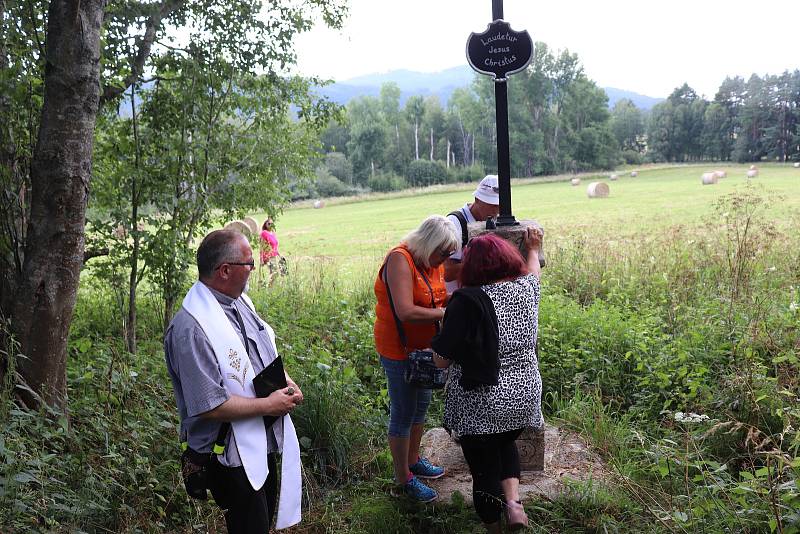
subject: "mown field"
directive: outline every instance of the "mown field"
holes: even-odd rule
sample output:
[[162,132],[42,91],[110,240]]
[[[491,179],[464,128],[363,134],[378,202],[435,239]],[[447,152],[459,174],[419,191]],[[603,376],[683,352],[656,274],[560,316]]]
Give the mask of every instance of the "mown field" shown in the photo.
[[[683,226],[690,233],[715,220],[714,205],[722,197],[747,185],[745,174],[749,166],[739,165],[706,166],[688,165],[668,168],[640,171],[638,177],[632,178],[627,171],[617,173],[620,177],[615,183],[608,180],[609,174],[583,176],[581,185],[573,187],[566,181],[540,183],[535,180],[514,180],[512,187],[513,213],[517,219],[535,219],[545,227],[548,242],[567,241],[578,235],[601,240],[629,239],[675,226]],[[310,204],[300,208],[290,208],[278,218],[278,231],[282,253],[290,258],[338,264],[345,267],[345,272],[371,267],[382,258],[383,254],[427,215],[447,213],[470,201],[474,186],[444,187],[418,191],[412,196],[398,197],[394,195],[383,198],[379,195],[353,201],[329,201],[324,209],[312,209]],[[776,198],[767,216],[783,227],[790,223],[789,212],[800,205],[800,170],[787,165],[760,166],[760,177],[749,181],[756,188]],[[585,189],[591,181],[604,181],[611,186],[611,196],[605,199],[588,199]],[[715,185],[703,186],[700,179],[702,173],[714,169],[726,170],[729,176]],[[257,214],[258,220],[263,220],[263,214]]]
[[[579,433],[610,467],[604,480],[570,484],[560,498],[525,502],[534,532],[800,532],[800,235],[800,168],[763,164],[759,178],[746,183],[744,166],[724,166],[729,176],[713,187],[699,185],[705,165],[644,170],[634,179],[621,172],[608,199],[586,199],[587,176],[579,188],[565,182],[517,183],[512,191],[517,218],[536,218],[545,228],[548,265],[543,274],[539,347],[546,419]],[[385,441],[386,391],[372,343],[374,273],[384,253],[427,215],[451,211],[470,198],[473,186],[356,202],[337,200],[320,209],[291,207],[277,219],[281,251],[289,260],[290,272],[268,287],[254,279],[251,295],[258,309],[276,329],[280,351],[307,398],[293,416],[300,437],[305,471],[305,519],[295,533],[457,533],[482,532],[473,510],[460,502],[419,506],[391,496],[392,466]],[[139,354],[124,351],[120,293],[89,268],[84,271],[71,333],[68,372],[70,416],[23,411],[10,400],[5,383],[0,403],[0,532],[219,532],[222,518],[214,505],[189,500],[180,485],[174,400],[163,362],[160,293],[144,285],[139,304]],[[428,423],[439,424],[443,400],[437,394]]]

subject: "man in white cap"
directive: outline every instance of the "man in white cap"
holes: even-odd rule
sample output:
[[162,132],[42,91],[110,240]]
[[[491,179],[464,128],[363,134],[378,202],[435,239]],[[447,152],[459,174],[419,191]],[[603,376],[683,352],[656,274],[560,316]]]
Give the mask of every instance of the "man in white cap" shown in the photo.
[[[461,236],[462,249],[468,240],[468,224],[478,222],[497,217],[499,213],[499,188],[497,175],[487,175],[480,182],[474,193],[474,202],[465,204],[462,208],[447,215],[454,226],[457,235]],[[458,280],[460,274],[462,253],[458,251],[444,262],[446,285],[449,294],[459,287]]]

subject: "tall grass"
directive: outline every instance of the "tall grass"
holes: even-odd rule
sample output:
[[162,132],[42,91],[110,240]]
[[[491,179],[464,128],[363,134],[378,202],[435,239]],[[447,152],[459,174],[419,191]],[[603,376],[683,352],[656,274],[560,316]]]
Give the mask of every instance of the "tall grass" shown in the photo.
[[[800,400],[800,242],[797,213],[789,213],[781,225],[768,217],[770,198],[745,188],[723,198],[704,223],[602,238],[582,229],[549,240],[540,315],[539,353],[548,419],[580,433],[608,464],[608,472],[586,483],[571,483],[560,498],[529,501],[526,507],[538,531],[717,532],[798,532],[800,528]],[[21,410],[5,389],[0,407],[5,423],[0,432],[0,525],[4,531],[214,531],[223,523],[212,504],[191,502],[182,490],[178,472],[177,420],[157,329],[161,313],[156,299],[144,299],[140,315],[140,355],[135,359],[126,353],[114,312],[117,306],[113,292],[87,279],[82,285],[71,336],[68,374],[70,413],[65,416]],[[384,379],[372,345],[374,271],[361,267],[343,272],[340,264],[307,257],[290,263],[289,275],[253,281],[251,295],[260,313],[274,326],[288,370],[304,390],[307,401],[295,414],[305,469],[307,515],[300,532],[473,532],[480,528],[472,510],[457,499],[456,504],[418,507],[389,496],[391,465],[385,442],[386,398]]]

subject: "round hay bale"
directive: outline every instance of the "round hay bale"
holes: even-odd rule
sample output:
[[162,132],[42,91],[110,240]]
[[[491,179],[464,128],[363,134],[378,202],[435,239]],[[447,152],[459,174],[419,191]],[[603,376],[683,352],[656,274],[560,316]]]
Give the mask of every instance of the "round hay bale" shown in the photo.
[[800,168],[800,162],[795,162],[793,166],[795,168]]
[[757,170],[757,167],[755,165],[751,165],[749,168],[749,170]]
[[749,169],[746,174],[747,178],[754,178],[758,176],[758,170],[756,169]]
[[256,220],[249,216],[242,219],[242,220],[248,227],[253,235],[259,234],[259,226]]
[[702,174],[701,181],[702,185],[710,185],[718,183],[718,175],[714,172],[707,172]]
[[723,170],[715,170],[714,173],[717,177],[719,179],[726,178],[727,176],[727,172]]
[[318,200],[313,203],[313,208],[316,209],[320,209],[324,207],[325,205],[324,201],[322,200]]
[[572,178],[570,182],[572,186],[576,186],[580,185],[581,181],[581,179],[579,178]]
[[240,220],[234,220],[225,225],[224,229],[237,231],[247,236],[251,234],[249,226],[244,222]]
[[618,175],[616,174],[612,174],[609,176],[609,180],[612,181],[616,181],[618,179]]
[[601,182],[593,182],[588,185],[587,190],[587,196],[590,198],[607,198],[610,193],[610,189],[607,183]]
[[638,171],[634,171],[636,170],[632,171],[631,170],[630,175],[632,177],[637,177],[638,175]]

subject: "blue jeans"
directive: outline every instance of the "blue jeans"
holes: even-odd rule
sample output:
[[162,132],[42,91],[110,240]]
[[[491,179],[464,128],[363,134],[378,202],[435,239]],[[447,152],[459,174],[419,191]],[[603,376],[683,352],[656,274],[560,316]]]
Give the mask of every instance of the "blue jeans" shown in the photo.
[[388,436],[406,438],[410,436],[410,429],[413,424],[421,424],[425,422],[427,410],[431,400],[432,390],[419,388],[406,383],[404,375],[408,364],[408,360],[393,360],[381,356],[380,361],[387,377],[390,406],[390,414]]

